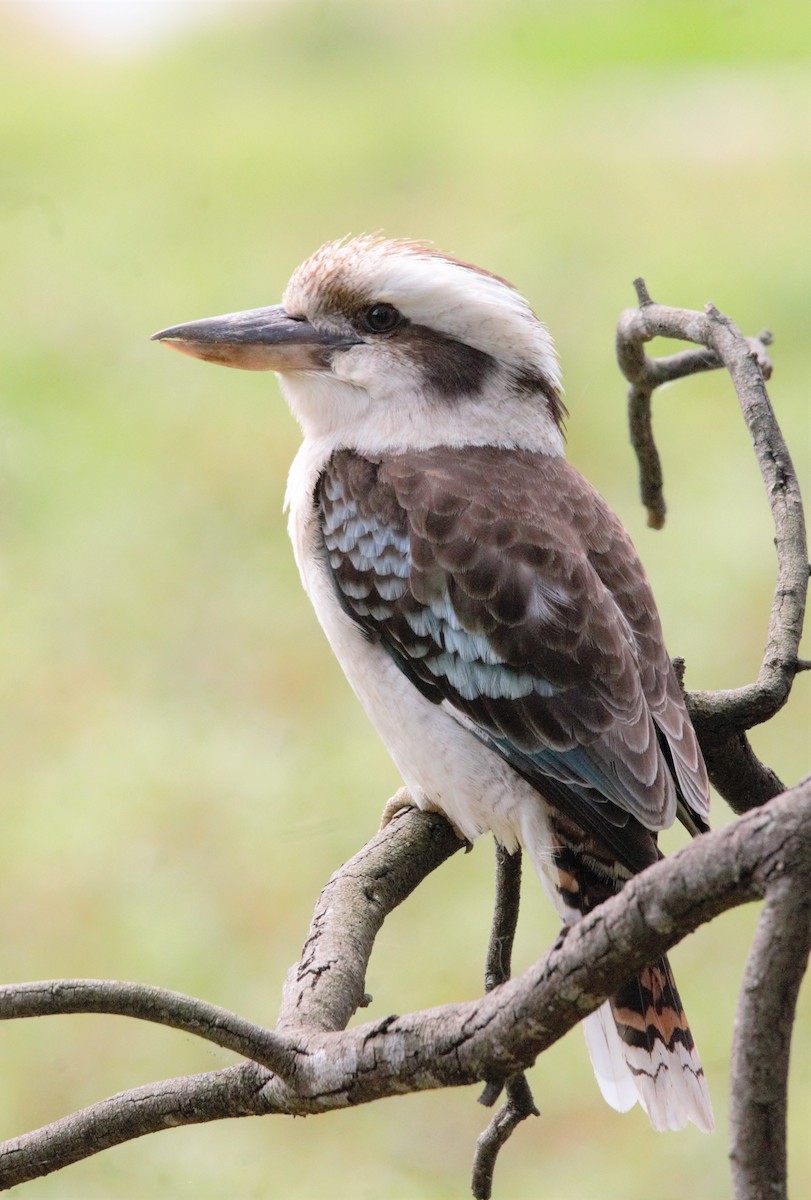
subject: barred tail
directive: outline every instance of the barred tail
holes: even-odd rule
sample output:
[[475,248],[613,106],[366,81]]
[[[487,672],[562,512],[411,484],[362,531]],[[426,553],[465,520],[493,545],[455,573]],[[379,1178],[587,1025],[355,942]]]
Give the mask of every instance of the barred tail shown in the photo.
[[[639,1102],[657,1131],[681,1129],[689,1120],[705,1133],[713,1130],[712,1108],[704,1074],[667,958],[662,958],[636,975],[583,1022],[588,1049],[601,1092],[610,1105],[623,1113]],[[523,843],[548,894],[565,925],[572,925],[621,888],[631,874],[611,853],[559,812],[547,809],[548,827],[527,819],[522,830]],[[639,829],[649,840],[650,861],[656,861],[655,837]]]
[[601,1092],[608,1103],[620,1111],[627,1111],[637,1100],[647,1113],[654,1128],[659,1131],[680,1129],[690,1121],[706,1133],[714,1129],[712,1109],[704,1073],[667,959],[662,957],[654,966],[644,969],[583,1022],[590,1057]]

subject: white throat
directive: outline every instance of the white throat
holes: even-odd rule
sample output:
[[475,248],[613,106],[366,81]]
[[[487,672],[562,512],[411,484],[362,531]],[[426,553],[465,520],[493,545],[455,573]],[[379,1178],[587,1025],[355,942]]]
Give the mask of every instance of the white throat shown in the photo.
[[536,404],[513,392],[498,375],[479,393],[444,402],[423,393],[407,380],[392,379],[374,395],[362,385],[324,373],[292,372],[279,377],[283,393],[306,441],[355,450],[362,454],[398,453],[437,446],[492,445],[510,449],[522,449],[560,457],[564,452],[564,439],[539,396]]

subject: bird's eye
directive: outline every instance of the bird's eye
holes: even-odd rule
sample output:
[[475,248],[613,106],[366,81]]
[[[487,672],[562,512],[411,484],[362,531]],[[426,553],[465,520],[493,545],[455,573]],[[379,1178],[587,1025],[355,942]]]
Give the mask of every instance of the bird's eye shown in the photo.
[[373,305],[366,310],[363,317],[364,324],[369,331],[375,333],[381,333],[390,332],[401,323],[402,317],[397,308],[388,303],[382,302]]

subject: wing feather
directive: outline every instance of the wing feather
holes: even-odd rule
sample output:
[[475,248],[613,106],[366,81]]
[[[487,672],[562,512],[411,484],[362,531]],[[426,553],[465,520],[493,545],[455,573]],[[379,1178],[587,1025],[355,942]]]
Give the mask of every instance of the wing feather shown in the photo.
[[615,850],[631,871],[639,869],[639,854],[629,852],[628,819],[653,832],[672,823],[678,791],[699,828],[707,812],[707,775],[664,644],[650,586],[626,533],[599,496],[563,459],[490,447],[438,448],[382,458],[340,450],[329,461],[317,489],[324,539],[339,600],[370,636],[377,638],[421,692],[436,703],[442,703],[546,796]]

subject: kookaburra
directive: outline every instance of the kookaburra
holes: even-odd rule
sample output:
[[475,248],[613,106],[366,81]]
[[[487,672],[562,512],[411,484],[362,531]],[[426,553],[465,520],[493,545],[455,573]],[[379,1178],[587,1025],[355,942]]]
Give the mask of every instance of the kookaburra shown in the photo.
[[[629,537],[603,500],[564,459],[562,386],[551,336],[519,293],[504,279],[417,242],[365,237],[326,244],[294,272],[280,304],[163,329],[153,337],[191,356],[239,368],[275,371],[304,436],[288,480],[289,530],[304,588],[349,682],[400,771],[414,805],[440,810],[470,841],[489,830],[509,851],[523,846],[564,924],[572,924],[658,857],[657,834],[678,816],[694,835],[708,828],[707,773],[665,645],[652,591]],[[706,1081],[666,958],[639,972],[584,1023],[592,1064],[605,1099],[622,1112],[639,1100],[656,1129],[713,1126]]]

